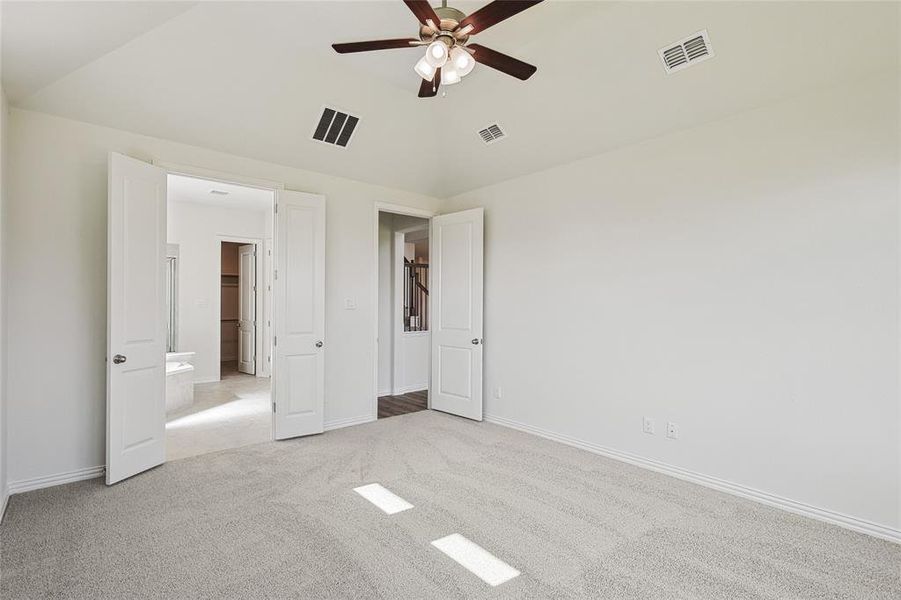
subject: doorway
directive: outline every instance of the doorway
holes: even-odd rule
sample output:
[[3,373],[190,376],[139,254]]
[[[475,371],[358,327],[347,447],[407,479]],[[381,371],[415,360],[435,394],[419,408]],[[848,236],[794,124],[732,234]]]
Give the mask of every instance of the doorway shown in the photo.
[[[272,239],[275,191],[170,173],[167,184],[167,243],[179,260],[166,307],[173,333],[167,358],[166,439],[166,461],[272,440],[272,402],[269,366],[269,322],[263,319],[264,308],[270,303],[269,262],[263,260]],[[173,398],[170,388],[178,389]]]
[[[249,181],[238,185],[230,178],[188,167],[166,168],[110,151],[108,160],[106,482],[109,486],[169,460],[271,439],[280,440],[324,432],[326,199],[323,195],[286,190],[281,185]],[[240,391],[220,389],[221,238],[252,221],[235,203],[220,208],[220,220],[210,218],[209,205],[226,195],[237,202],[264,198],[260,217],[266,234],[257,252],[255,383],[265,383],[267,402]],[[249,440],[222,435],[223,423],[240,424],[249,411],[268,423],[265,438]],[[167,419],[167,390],[172,383],[173,396],[188,404],[177,409],[191,413]],[[190,441],[180,457],[170,450],[177,431]],[[210,398],[202,398],[200,384],[220,384]],[[242,435],[252,428],[231,428]],[[226,403],[216,395],[232,394]]]
[[378,211],[378,348],[377,419],[386,418],[428,409],[430,355],[429,308],[429,219],[420,216]]
[[256,351],[257,341],[257,284],[256,269],[257,243],[247,243],[228,241],[221,241],[220,294],[220,377],[234,373],[256,375],[257,363]]
[[[373,336],[375,355],[373,369],[372,420],[423,409],[436,410],[479,421],[483,418],[482,339],[483,317],[484,210],[478,208],[442,215],[426,210],[377,202],[374,207],[374,274],[372,292],[377,314]],[[427,238],[426,275],[420,278],[408,272],[416,269],[416,254],[405,256],[409,242],[415,242]],[[420,383],[411,381],[417,360],[426,363],[426,378]],[[426,338],[425,352],[396,340],[411,339],[418,335]],[[415,297],[405,296],[410,284],[427,297],[418,305]],[[379,415],[380,399],[385,410]]]

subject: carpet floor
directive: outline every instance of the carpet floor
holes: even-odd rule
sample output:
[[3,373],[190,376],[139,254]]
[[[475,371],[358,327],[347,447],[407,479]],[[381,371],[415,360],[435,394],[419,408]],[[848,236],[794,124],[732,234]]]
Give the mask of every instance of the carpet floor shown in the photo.
[[[0,598],[118,598],[482,599],[579,598],[602,599],[897,599],[901,593],[901,547],[499,426],[423,411],[297,440],[259,444],[174,461],[108,488],[98,479],[13,496],[0,531]],[[521,572],[519,576],[492,588],[429,544],[452,533],[460,533]],[[389,516],[352,490],[367,483],[380,483],[415,507]]]

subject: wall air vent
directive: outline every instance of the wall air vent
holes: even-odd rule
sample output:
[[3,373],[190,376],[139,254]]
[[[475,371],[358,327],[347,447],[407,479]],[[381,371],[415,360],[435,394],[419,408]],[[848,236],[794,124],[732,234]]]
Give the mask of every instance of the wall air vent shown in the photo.
[[479,130],[478,134],[484,143],[489,144],[495,142],[506,137],[505,133],[498,124],[493,124],[483,129]]
[[332,108],[325,107],[318,123],[312,135],[313,140],[332,145],[342,147],[346,147],[349,143],[351,137],[354,132],[359,121],[359,118]]
[[658,52],[667,73],[672,73],[687,68],[714,56],[714,52],[710,42],[707,30],[702,30],[679,41],[661,48]]

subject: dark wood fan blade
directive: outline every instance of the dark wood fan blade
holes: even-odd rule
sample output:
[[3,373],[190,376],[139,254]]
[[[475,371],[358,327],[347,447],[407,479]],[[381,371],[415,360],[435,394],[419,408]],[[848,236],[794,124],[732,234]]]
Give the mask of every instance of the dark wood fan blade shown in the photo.
[[440,86],[441,76],[441,69],[438,68],[432,81],[422,80],[418,96],[422,98],[429,97],[433,97],[437,95],[438,87]]
[[530,77],[537,71],[537,67],[524,62],[489,48],[476,44],[468,44],[466,47],[474,51],[472,55],[474,59],[478,62],[507,74],[522,80],[526,80]]
[[421,41],[411,38],[404,39],[393,39],[335,44],[332,45],[333,49],[339,53],[350,53],[371,51],[389,49],[415,47],[409,42],[417,42]]
[[440,24],[440,20],[432,7],[427,0],[404,0],[404,2],[414,14],[421,24],[426,24],[426,20],[431,20],[436,27]]
[[542,1],[543,0],[495,0],[463,19],[460,23],[460,28],[470,25],[473,27],[469,34],[476,34],[496,24],[521,12]]

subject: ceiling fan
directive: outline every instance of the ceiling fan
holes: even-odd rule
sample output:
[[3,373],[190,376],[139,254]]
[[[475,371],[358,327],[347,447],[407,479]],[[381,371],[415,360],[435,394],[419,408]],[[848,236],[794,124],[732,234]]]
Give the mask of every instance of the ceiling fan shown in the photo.
[[436,97],[439,85],[449,85],[457,83],[474,68],[476,61],[524,81],[537,71],[537,67],[481,45],[468,43],[470,37],[542,1],[540,0],[495,0],[468,16],[459,10],[447,6],[444,0],[441,7],[433,8],[427,0],[403,0],[420,22],[419,39],[409,38],[333,44],[333,48],[339,53],[352,53],[378,50],[426,46],[425,55],[416,63],[414,70],[423,78],[418,97]]

